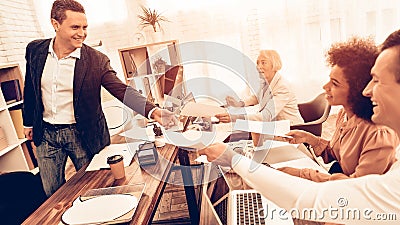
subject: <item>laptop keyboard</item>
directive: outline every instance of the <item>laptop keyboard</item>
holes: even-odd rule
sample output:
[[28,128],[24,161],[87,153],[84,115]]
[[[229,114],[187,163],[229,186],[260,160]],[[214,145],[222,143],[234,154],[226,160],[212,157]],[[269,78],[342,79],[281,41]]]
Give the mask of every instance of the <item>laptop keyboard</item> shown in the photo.
[[238,204],[237,211],[237,225],[256,225],[260,224],[264,225],[266,223],[265,222],[264,218],[259,216],[259,209],[263,208],[262,203],[262,199],[260,194],[258,193],[238,193],[236,197],[237,197],[237,206]]

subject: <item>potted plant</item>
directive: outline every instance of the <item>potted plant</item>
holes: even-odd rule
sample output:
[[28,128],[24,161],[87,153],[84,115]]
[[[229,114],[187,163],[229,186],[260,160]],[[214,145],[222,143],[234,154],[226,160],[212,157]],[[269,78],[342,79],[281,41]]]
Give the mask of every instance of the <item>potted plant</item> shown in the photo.
[[147,8],[143,6],[141,6],[142,12],[143,13],[142,15],[138,15],[138,17],[140,20],[140,25],[143,27],[151,26],[154,32],[157,32],[157,25],[160,31],[162,30],[160,22],[169,22],[169,20],[168,20],[157,11],[155,9]]

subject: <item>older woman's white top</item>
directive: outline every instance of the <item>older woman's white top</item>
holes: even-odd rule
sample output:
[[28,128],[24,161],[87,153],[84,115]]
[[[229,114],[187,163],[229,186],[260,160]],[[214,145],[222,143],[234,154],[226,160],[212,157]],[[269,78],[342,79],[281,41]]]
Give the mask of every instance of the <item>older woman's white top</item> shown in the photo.
[[253,96],[245,101],[245,105],[255,104],[258,103],[259,105],[259,113],[253,114],[245,115],[246,120],[264,121],[281,120],[290,120],[292,125],[296,124],[300,124],[304,122],[299,111],[295,94],[291,90],[289,83],[278,73],[276,73],[270,84],[266,86],[264,91],[261,87],[258,96]]

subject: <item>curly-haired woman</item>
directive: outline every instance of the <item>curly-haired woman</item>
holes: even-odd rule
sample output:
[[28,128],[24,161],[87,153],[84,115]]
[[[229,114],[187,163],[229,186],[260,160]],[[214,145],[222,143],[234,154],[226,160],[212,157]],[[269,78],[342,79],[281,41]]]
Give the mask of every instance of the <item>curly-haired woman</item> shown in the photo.
[[388,171],[392,164],[396,161],[395,156],[395,149],[399,142],[397,136],[393,130],[381,125],[376,125],[371,122],[371,117],[373,113],[373,106],[370,99],[362,95],[362,91],[371,79],[370,72],[378,54],[378,50],[373,41],[367,37],[365,39],[353,37],[347,41],[333,44],[327,54],[327,61],[331,68],[330,79],[323,87],[326,93],[326,98],[331,106],[336,106],[340,105],[344,107],[339,111],[336,123],[336,129],[331,140],[329,141],[305,131],[294,130],[287,134],[293,137],[290,143],[301,143],[305,142],[311,145],[316,155],[322,157],[324,162],[328,163],[336,160],[335,169],[331,168],[331,174],[321,173],[319,171],[311,169],[298,169],[286,167],[279,169],[287,173],[318,182],[358,177],[369,174],[382,174]]

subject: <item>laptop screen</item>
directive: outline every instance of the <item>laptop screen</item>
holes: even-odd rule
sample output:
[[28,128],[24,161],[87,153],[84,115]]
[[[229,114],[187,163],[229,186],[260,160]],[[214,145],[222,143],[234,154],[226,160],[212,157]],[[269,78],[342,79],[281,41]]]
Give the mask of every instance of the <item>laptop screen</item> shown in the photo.
[[218,166],[213,165],[213,168],[211,168],[208,186],[207,189],[207,196],[209,199],[215,212],[219,219],[218,224],[221,224],[226,225],[227,223],[228,198],[230,190],[228,184],[224,178],[221,174],[221,171]]
[[[219,168],[216,166],[212,169],[211,173],[210,178],[213,179],[208,185],[208,193],[207,193],[210,200],[213,205],[224,197],[229,193],[229,186],[223,176],[221,176],[221,172]],[[214,177],[219,176],[216,178]]]

